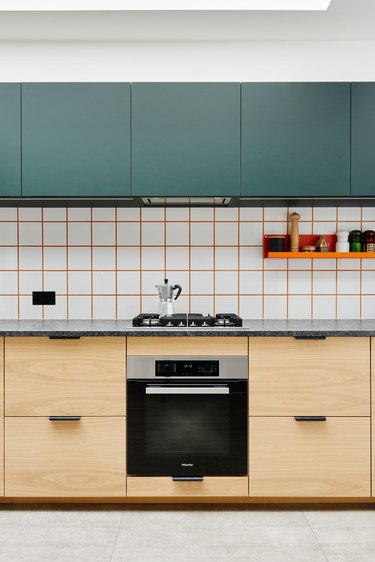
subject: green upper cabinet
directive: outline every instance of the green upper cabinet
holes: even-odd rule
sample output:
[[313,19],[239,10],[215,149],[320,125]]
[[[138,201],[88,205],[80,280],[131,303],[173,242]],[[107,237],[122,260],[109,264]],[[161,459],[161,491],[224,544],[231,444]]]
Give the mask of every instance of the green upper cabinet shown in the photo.
[[91,197],[130,196],[130,84],[94,83],[54,83],[49,84],[26,84],[22,86],[22,196]]
[[375,196],[375,83],[353,83],[351,87],[352,89],[352,143],[351,148],[352,152],[351,159],[352,165],[351,188],[351,195],[355,197],[360,196]]
[[0,84],[0,196],[21,196],[21,88],[20,84],[4,84]]
[[239,195],[240,185],[240,85],[231,83],[137,83],[132,85],[132,195],[153,196],[202,196]]
[[262,197],[305,197],[350,196],[350,84],[342,83],[252,83],[242,85],[242,161],[241,191],[242,195]]

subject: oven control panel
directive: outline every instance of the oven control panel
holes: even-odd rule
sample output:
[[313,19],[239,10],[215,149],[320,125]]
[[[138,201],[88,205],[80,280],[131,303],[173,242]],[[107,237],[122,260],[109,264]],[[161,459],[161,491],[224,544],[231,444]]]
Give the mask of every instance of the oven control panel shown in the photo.
[[219,376],[219,360],[155,360],[155,376],[192,377],[196,376],[199,377],[210,376],[208,377]]

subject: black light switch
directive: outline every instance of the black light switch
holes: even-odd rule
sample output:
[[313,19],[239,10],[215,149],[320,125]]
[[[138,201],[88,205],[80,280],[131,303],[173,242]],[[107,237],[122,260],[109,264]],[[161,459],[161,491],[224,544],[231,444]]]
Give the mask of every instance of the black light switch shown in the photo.
[[55,305],[56,303],[56,295],[55,291],[33,291],[32,295],[33,301],[33,305]]

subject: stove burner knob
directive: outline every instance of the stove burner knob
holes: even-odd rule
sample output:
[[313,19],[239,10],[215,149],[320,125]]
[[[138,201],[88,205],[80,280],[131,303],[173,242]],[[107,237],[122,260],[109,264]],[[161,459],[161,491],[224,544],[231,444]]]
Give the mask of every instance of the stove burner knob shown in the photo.
[[167,324],[168,327],[172,327],[174,325],[169,321]]
[[178,325],[182,327],[184,326],[184,322],[180,321]]
[[196,326],[196,324],[193,320],[190,324],[190,326],[193,326],[191,327]]
[[208,326],[208,323],[204,321],[202,324],[203,328],[204,327]]

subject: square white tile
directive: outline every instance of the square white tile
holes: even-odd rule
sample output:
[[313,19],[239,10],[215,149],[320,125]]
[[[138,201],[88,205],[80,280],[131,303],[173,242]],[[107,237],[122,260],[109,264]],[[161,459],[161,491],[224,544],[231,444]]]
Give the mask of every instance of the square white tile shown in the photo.
[[[181,296],[187,296],[190,290],[189,281],[189,272],[185,271],[181,271],[167,270],[166,272],[166,276],[169,280],[172,285],[178,284],[182,287],[182,291]],[[157,281],[157,285],[164,280],[163,272],[160,272],[160,277]],[[182,297],[180,297],[173,303],[175,304]],[[156,289],[155,290],[155,294],[157,294]]]
[[112,296],[95,296],[93,299],[93,319],[116,319],[116,297]]
[[178,299],[174,301],[174,307],[175,313],[185,313],[189,312],[189,299],[187,296],[181,295]]
[[142,245],[163,246],[165,241],[164,232],[164,222],[142,222]]
[[66,259],[67,251],[66,247],[57,248],[53,247],[51,248],[44,248],[44,269],[49,270],[66,270]]
[[189,222],[168,222],[166,225],[166,244],[175,246],[176,245],[181,246],[185,246],[189,244]]
[[360,271],[338,271],[337,276],[337,293],[342,294],[358,294],[360,291]]
[[262,296],[240,296],[240,306],[239,313],[243,318],[248,319],[262,319]]
[[166,211],[166,220],[169,221],[188,221],[189,219],[189,209],[187,208],[167,208]]
[[92,220],[95,221],[114,221],[115,219],[115,210],[116,209],[108,207],[110,208],[93,208],[92,211]]
[[69,296],[68,301],[68,315],[69,319],[91,319],[91,297],[87,296]]
[[314,294],[336,294],[336,271],[313,271],[313,284],[312,289]]
[[375,317],[375,295],[371,296],[367,295],[363,295],[362,298],[362,318],[365,319],[374,319]]
[[19,241],[20,245],[27,245],[25,246],[34,245],[42,245],[42,222],[19,222]]
[[92,293],[91,280],[91,276],[90,272],[82,271],[69,271],[68,276],[68,288],[69,294],[77,294],[86,295]]
[[360,221],[361,219],[361,208],[359,207],[338,207],[338,220],[341,221]]
[[[306,295],[311,293],[311,278],[312,276],[310,271],[288,271],[288,294],[302,294]],[[296,302],[299,302],[298,298]]]
[[131,246],[140,244],[140,234],[141,228],[139,222],[122,222],[117,225],[118,232],[117,233],[117,245],[127,245]]
[[286,319],[287,309],[286,296],[264,296],[264,319]]
[[312,268],[315,270],[336,270],[336,259],[315,259],[317,260],[312,260]]
[[142,295],[141,300],[141,308],[139,312],[144,313],[158,313],[159,300],[157,297],[156,299],[154,295],[146,296]]
[[160,270],[164,269],[165,265],[164,252],[164,247],[142,247],[141,255],[142,265],[142,270]]
[[[21,271],[19,277],[19,290],[20,294],[30,294],[34,291],[42,291],[42,271]],[[16,284],[15,284],[13,293],[15,292]]]
[[214,212],[213,208],[191,208],[191,220],[194,221],[213,221],[214,219]]
[[68,245],[80,245],[82,246],[91,244],[91,223],[77,222],[70,222],[68,225]]
[[135,270],[140,269],[140,247],[139,246],[135,247],[121,247],[117,248],[117,269]]
[[38,207],[39,208],[26,208],[20,207],[19,210],[19,220],[22,221],[41,221],[42,217],[42,209]]
[[84,270],[91,269],[91,247],[68,247],[68,270]]
[[17,210],[19,210],[15,207],[1,207],[0,210],[0,221],[16,221],[17,219]]
[[312,222],[300,222],[299,225],[299,234],[312,234]]
[[241,207],[243,208],[239,208],[239,219],[242,221],[262,221],[263,219],[263,208],[259,207],[253,207],[255,208],[247,207]]
[[215,295],[226,294],[238,294],[239,276],[238,272],[224,271],[216,271],[215,274]]
[[117,288],[118,294],[126,295],[139,294],[141,293],[140,285],[141,279],[139,271],[121,271],[117,273]]
[[240,222],[240,235],[239,244],[242,245],[263,246],[263,222]]
[[362,293],[367,294],[375,294],[375,271],[363,271],[362,274]]
[[333,221],[329,222],[330,221],[327,221],[323,222],[314,222],[313,225],[313,234],[315,234],[318,236],[336,234],[338,228],[337,223]]
[[0,274],[0,294],[9,294],[9,295],[18,293],[18,276],[17,272],[3,271]]
[[67,299],[65,296],[61,296],[57,295],[56,298],[56,305],[44,305],[44,319],[48,320],[49,319],[67,319]]
[[93,262],[92,267],[95,270],[114,270],[116,266],[116,251],[115,247],[108,246],[110,247],[93,247],[92,252],[92,258]]
[[312,260],[310,259],[289,259],[288,266],[289,266],[289,270],[311,270],[312,268]]
[[[176,248],[172,247],[166,247],[166,268],[172,270],[185,270],[189,269],[189,247],[180,247]],[[201,249],[205,251],[205,248]],[[201,250],[200,248],[197,250]]]
[[264,222],[264,233],[267,234],[287,234],[288,232],[288,222],[278,222],[274,221],[276,222]]
[[337,265],[338,269],[343,270],[349,270],[347,269],[355,270],[359,270],[360,268],[360,260],[358,259],[338,259],[337,261]]
[[32,298],[29,294],[29,296],[20,296],[19,300],[20,310],[20,319],[42,319],[42,314],[43,306],[32,305]]
[[91,209],[89,208],[70,208],[72,207],[68,208],[68,220],[71,221],[90,221],[91,219]]
[[18,269],[18,255],[16,247],[4,247],[0,246],[0,269],[3,270]]
[[200,296],[192,295],[190,298],[190,312],[201,313],[205,315],[213,315],[214,311],[214,295],[208,296]]
[[43,237],[44,245],[49,246],[53,246],[66,245],[66,230],[67,230],[65,222],[48,222],[43,224]]
[[375,223],[375,207],[363,207],[362,210],[362,220],[365,221],[374,221]]
[[1,245],[17,245],[17,238],[18,240],[17,231],[17,222],[0,222],[0,237]]
[[261,271],[241,271],[240,274],[240,295],[249,294],[262,294],[262,288],[263,284],[262,277],[263,276]]
[[[287,286],[287,275],[286,271],[264,271],[264,295],[275,294],[286,294]],[[266,317],[270,318],[269,316]]]
[[214,236],[214,224],[211,222],[201,222],[199,223],[191,223],[190,229],[191,231],[191,236],[190,240],[191,245],[206,245],[210,246],[213,244]]
[[263,266],[263,251],[262,247],[240,247],[240,269],[244,270],[245,269],[257,270],[261,270]]
[[165,209],[163,208],[143,208],[142,207],[141,212],[142,221],[163,221],[165,216]]
[[264,261],[264,270],[275,270],[286,271],[287,267],[287,260],[285,259],[281,259],[275,258],[269,259],[265,258]]
[[287,221],[288,219],[288,208],[286,207],[265,207],[264,210],[264,221]]
[[67,293],[67,273],[44,271],[44,291],[54,291],[60,295]]
[[362,260],[362,269],[365,270],[375,270],[375,259],[369,259],[365,258],[363,259]]
[[0,317],[3,319],[18,319],[18,296],[0,296]]
[[98,295],[116,295],[116,273],[108,271],[93,271],[93,294]]
[[338,295],[337,300],[337,319],[360,319],[360,297],[356,296]]
[[239,222],[216,222],[215,225],[215,245],[227,245],[238,246],[238,238]]
[[94,222],[92,225],[92,244],[96,246],[106,245],[107,246],[112,246],[115,244],[116,228],[116,222]]
[[134,317],[140,313],[140,297],[132,296],[119,296],[117,299],[118,320],[126,319],[130,319]]
[[191,270],[209,270],[213,269],[214,259],[214,251],[213,247],[200,248],[198,247],[191,247]]
[[311,319],[312,313],[311,315],[312,303],[312,297],[307,295],[293,295],[288,297],[288,319]]
[[234,207],[232,208],[216,208],[215,211],[215,220],[218,221],[235,221],[239,220],[239,209]]
[[190,277],[190,292],[192,295],[213,294],[213,290],[214,276],[213,272],[209,271],[205,271],[201,272],[193,271]]
[[231,247],[215,247],[215,270],[238,270],[238,246]]
[[231,313],[238,314],[239,310],[239,300],[237,296],[220,296],[215,296],[214,303],[215,313]]
[[336,298],[334,295],[330,296],[317,296],[313,295],[313,319],[336,319]]
[[140,208],[118,208],[117,211],[117,220],[120,221],[139,221],[140,219]]
[[314,221],[336,221],[336,214],[337,212],[336,207],[315,207],[313,210],[313,215]]
[[67,219],[67,209],[65,208],[44,208],[43,211],[43,220],[46,221],[66,221]]
[[42,270],[42,247],[19,247],[19,268],[22,270]]

